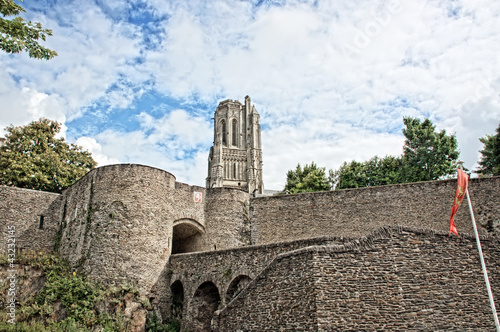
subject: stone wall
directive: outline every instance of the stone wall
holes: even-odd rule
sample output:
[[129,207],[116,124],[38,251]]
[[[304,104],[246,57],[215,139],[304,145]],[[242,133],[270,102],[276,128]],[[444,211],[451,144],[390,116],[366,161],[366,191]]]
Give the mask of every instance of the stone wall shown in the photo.
[[299,255],[288,255],[279,257],[241,292],[222,312],[215,315],[215,331],[317,331],[317,321],[316,298],[314,259],[313,252],[309,251]]
[[[172,174],[152,167],[126,164],[101,167],[90,172],[61,195],[9,187],[0,187],[0,247],[0,253],[6,252],[7,226],[15,223],[17,248],[50,251],[55,247],[73,266],[83,269],[89,277],[105,284],[134,283],[145,293],[151,291],[151,300],[165,318],[174,313],[181,315],[188,329],[198,328],[190,323],[202,319],[206,328],[213,313],[201,312],[201,307],[229,306],[221,312],[219,326],[231,330],[239,322],[250,330],[275,330],[279,321],[283,327],[294,329],[301,324],[313,330],[344,329],[367,330],[359,316],[382,324],[386,320],[392,329],[447,329],[449,325],[437,325],[441,320],[436,313],[452,317],[444,306],[445,301],[466,319],[475,322],[475,317],[487,321],[483,308],[484,298],[478,295],[466,307],[442,285],[451,283],[464,294],[480,294],[480,284],[475,282],[477,259],[472,242],[464,233],[472,233],[469,213],[465,202],[455,220],[462,237],[450,239],[443,235],[390,228],[386,233],[375,231],[386,225],[405,225],[447,233],[456,180],[428,182],[328,192],[253,198],[247,193],[238,189],[220,188],[207,189],[176,182]],[[494,230],[500,222],[500,177],[470,179],[470,193],[481,234]],[[492,275],[499,281],[498,241],[485,238],[487,255],[491,256]],[[393,316],[401,316],[412,325],[399,326]],[[172,301],[172,290],[184,299]],[[251,323],[241,321],[240,317],[252,317]],[[432,319],[416,319],[423,315],[434,315]],[[341,326],[330,326],[332,321],[343,322]],[[357,320],[345,320],[346,312]],[[198,252],[171,255],[173,249],[177,252]],[[454,328],[474,328],[466,324]],[[448,263],[453,274],[446,274]],[[461,260],[455,261],[455,250]]]
[[[413,330],[426,331],[445,330],[494,331],[495,327],[486,292],[474,238],[465,234],[458,238],[449,238],[446,233],[400,228],[383,228],[356,241],[342,245],[314,246],[279,255],[231,302],[215,316],[215,331],[255,331],[300,330],[326,331],[339,330],[347,331],[374,330]],[[483,248],[496,301],[500,300],[500,248],[498,238],[482,238]]]
[[212,188],[207,190],[206,203],[206,221],[207,219],[206,236],[210,243],[208,250],[234,248],[250,244],[250,221],[248,217],[248,210],[250,194],[242,190],[226,188]]
[[64,213],[59,251],[62,256],[68,259],[72,266],[81,267],[90,278],[104,284],[131,283],[143,289],[149,289],[169,257],[171,246],[173,216],[177,213],[171,203],[175,194],[175,177],[169,173],[158,169],[137,165],[112,165],[98,168],[90,172],[79,181],[64,192]]
[[200,286],[207,282],[213,283],[219,292],[221,309],[227,303],[246,285],[247,281],[251,280],[273,260],[278,254],[313,245],[336,244],[350,241],[350,238],[324,237],[302,240],[283,242],[258,246],[252,246],[209,252],[189,253],[172,255],[162,274],[152,290],[153,301],[163,317],[171,317],[172,299],[171,285],[181,285],[185,298],[182,313],[184,328],[192,330],[191,322],[197,309],[197,304],[193,301],[194,295]]
[[[252,223],[252,244],[262,244],[280,241],[328,235],[347,236],[361,236],[385,225],[402,225],[447,231],[449,226],[449,218],[456,188],[456,179],[450,180],[415,183],[311,193],[253,198],[250,204],[250,216]],[[499,225],[500,219],[500,177],[470,179],[469,190],[480,233],[485,234]],[[464,202],[455,219],[458,231],[473,234],[467,203]]]
[[[63,206],[59,252],[74,266],[81,267],[92,279],[100,281],[106,284],[131,283],[138,285],[144,291],[150,290],[167,262],[173,247],[181,251],[202,251],[241,246],[244,241],[250,242],[248,221],[244,220],[244,206],[248,206],[249,194],[240,190],[221,188],[208,190],[204,188],[176,182],[173,175],[162,170],[146,166],[129,164],[100,167],[90,172],[79,181],[63,192]],[[243,230],[245,221],[247,231]]]
[[18,188],[12,187],[0,186],[0,254],[7,254],[7,234],[8,226],[15,226],[15,239],[16,249],[21,250],[26,250],[52,252],[54,245],[54,237],[58,228],[58,223],[61,218],[61,206],[62,196],[59,194]]

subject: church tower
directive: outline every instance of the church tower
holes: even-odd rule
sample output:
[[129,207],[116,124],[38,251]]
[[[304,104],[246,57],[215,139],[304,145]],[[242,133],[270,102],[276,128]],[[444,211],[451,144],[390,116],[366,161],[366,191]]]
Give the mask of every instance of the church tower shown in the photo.
[[262,171],[262,158],[261,139],[260,116],[251,102],[250,96],[246,96],[244,106],[238,101],[229,99],[219,103],[214,116],[214,141],[209,153],[208,164],[208,176],[206,180],[206,188],[221,187],[238,188],[251,193],[263,194],[264,190]]

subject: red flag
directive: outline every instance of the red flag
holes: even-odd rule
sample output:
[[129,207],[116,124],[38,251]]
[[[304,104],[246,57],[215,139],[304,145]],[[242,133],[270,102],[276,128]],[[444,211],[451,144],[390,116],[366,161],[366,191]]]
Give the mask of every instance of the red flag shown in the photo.
[[449,235],[450,237],[452,232],[458,236],[458,233],[454,221],[454,217],[464,197],[468,187],[468,175],[460,169],[457,169],[457,187],[454,201],[451,212],[450,221]]

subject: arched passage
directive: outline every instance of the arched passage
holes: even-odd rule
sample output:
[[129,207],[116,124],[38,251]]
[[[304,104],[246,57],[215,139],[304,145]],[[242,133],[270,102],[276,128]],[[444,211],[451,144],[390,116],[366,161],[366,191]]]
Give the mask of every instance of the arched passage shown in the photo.
[[184,296],[184,289],[181,281],[177,280],[170,286],[171,290],[171,311],[172,317],[175,317],[180,320],[182,319],[183,308]]
[[199,286],[194,295],[192,303],[193,311],[193,331],[211,331],[211,322],[214,313],[218,308],[221,299],[217,288],[214,283],[210,282],[205,282]]
[[227,304],[239,294],[246,286],[251,280],[251,278],[245,275],[239,275],[239,276],[233,279],[228,287],[227,291],[226,292],[226,304]]
[[203,249],[201,239],[202,235],[204,232],[204,227],[196,221],[192,219],[179,219],[173,223],[172,254],[181,253],[192,252],[199,251]]

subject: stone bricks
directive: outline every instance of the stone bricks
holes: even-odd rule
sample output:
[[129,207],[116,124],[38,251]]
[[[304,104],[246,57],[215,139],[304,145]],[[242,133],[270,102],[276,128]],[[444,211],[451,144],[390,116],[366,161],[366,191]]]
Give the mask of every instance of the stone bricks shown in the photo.
[[[451,330],[464,331],[494,331],[495,327],[473,238],[464,234],[460,239],[450,238],[446,234],[400,227],[396,228],[383,228],[354,243],[308,247],[277,256],[242,292],[238,297],[215,315],[215,331],[275,331],[279,330],[346,331],[417,330],[422,331]],[[498,239],[484,237],[482,241],[492,284],[498,303],[500,284],[500,250]]]
[[[474,242],[466,233],[472,233],[467,207],[462,207],[456,218],[460,239],[446,237],[456,181],[450,180],[326,192],[254,198],[246,191],[229,188],[206,188],[179,183],[172,174],[152,167],[126,164],[101,167],[90,172],[61,195],[0,186],[0,222],[0,252],[4,253],[7,246],[7,225],[16,225],[16,243],[18,248],[47,251],[55,249],[75,267],[82,268],[90,278],[106,284],[135,283],[164,319],[174,315],[182,318],[182,327],[191,330],[208,329],[210,325],[221,331],[307,330],[316,331],[345,330],[492,330],[491,320]],[[470,179],[470,193],[481,234],[497,234],[500,212],[500,177]],[[499,292],[500,269],[498,263],[500,246],[496,238],[485,236],[483,245],[495,294]],[[137,315],[137,329],[142,329],[144,317]]]
[[[359,237],[387,225],[406,225],[414,227],[447,231],[449,226],[449,219],[456,186],[456,180],[425,182],[323,192],[253,198],[250,203],[250,217],[252,224],[252,244],[263,244],[281,241],[329,235]],[[500,221],[500,177],[470,179],[469,190],[480,233],[485,234],[493,231]],[[468,209],[465,202],[455,218],[459,233],[473,233]]]
[[61,218],[62,208],[62,195],[53,193],[24,189],[12,187],[0,186],[0,254],[7,254],[7,234],[8,226],[15,226],[15,237],[16,250],[20,250],[51,252],[54,247],[54,240]]

